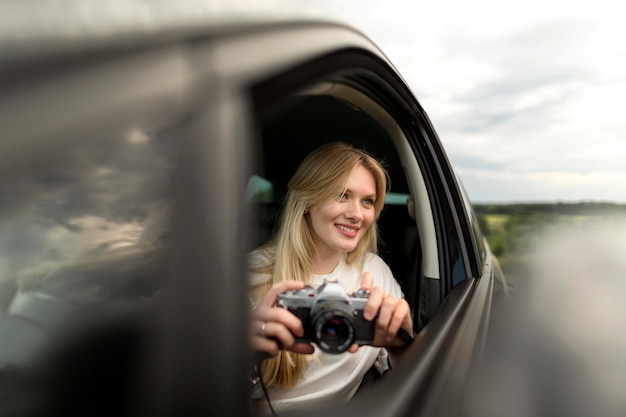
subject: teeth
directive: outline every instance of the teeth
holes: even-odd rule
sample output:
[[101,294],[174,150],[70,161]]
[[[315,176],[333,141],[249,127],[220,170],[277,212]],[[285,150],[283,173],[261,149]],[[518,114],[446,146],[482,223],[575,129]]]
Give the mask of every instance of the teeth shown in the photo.
[[356,231],[358,229],[353,228],[345,227],[347,226],[337,225],[337,229],[338,228],[344,231],[351,233]]

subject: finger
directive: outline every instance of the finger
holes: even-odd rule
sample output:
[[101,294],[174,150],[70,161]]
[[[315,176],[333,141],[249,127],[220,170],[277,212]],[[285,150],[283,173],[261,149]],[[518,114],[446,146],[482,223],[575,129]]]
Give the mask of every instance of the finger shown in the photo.
[[296,353],[306,354],[310,354],[314,353],[315,349],[313,345],[311,343],[299,342],[300,343],[295,343],[291,348],[290,350]]
[[260,336],[256,336],[251,339],[251,346],[253,350],[267,353],[269,356],[273,357],[277,355],[280,350],[280,346],[279,346],[277,341]]
[[[389,327],[390,322],[391,322],[397,305],[398,299],[384,292],[380,289],[381,298],[375,320],[376,320],[375,327],[375,343],[378,345],[384,345],[388,335]],[[376,288],[371,292],[378,297],[379,291],[378,293],[379,288]]]
[[373,285],[373,274],[370,272],[364,272],[362,276],[361,282],[361,286],[360,288],[364,290],[371,290],[371,289]]
[[377,319],[376,328],[375,341],[375,345],[388,346],[392,343],[404,345],[405,342],[399,340],[398,333],[401,327],[411,334],[412,330],[412,320],[410,316],[410,308],[406,300],[387,295],[381,306]]
[[383,297],[379,309],[377,313],[375,327],[375,341],[377,345],[384,345],[386,341],[388,330],[389,323],[393,315],[395,304],[395,298],[387,294],[383,294]]
[[297,353],[310,354],[315,350],[312,344],[305,342],[296,342],[291,334],[283,327],[275,323],[266,323],[263,334],[258,333],[251,336],[251,345],[254,350],[266,352],[271,356],[277,355],[279,350],[290,350]]
[[296,342],[294,336],[290,330],[280,323],[274,322],[266,322],[263,330],[263,334],[259,335],[266,338],[275,340],[278,344],[280,349],[291,349]]
[[300,319],[286,309],[277,307],[270,308],[258,308],[252,312],[251,327],[253,333],[261,327],[262,323],[267,323],[274,322],[279,323],[287,328],[290,332],[299,337],[304,336],[304,329]]
[[387,336],[386,338],[388,342],[392,341],[396,338],[401,327],[405,328],[408,332],[412,332],[412,321],[410,317],[410,308],[407,302],[403,299],[397,299],[396,305],[387,327]]
[[357,344],[352,344],[348,350],[348,352],[353,353],[357,352],[359,349],[359,345]]
[[297,281],[292,280],[288,280],[272,285],[261,302],[258,307],[264,307],[268,308],[274,305],[279,294],[283,293],[289,290],[303,289],[304,283]]
[[249,326],[249,333],[251,337],[259,335],[263,336],[265,331],[266,321],[260,320],[251,320]]
[[364,320],[373,321],[379,312],[380,307],[383,301],[384,293],[383,289],[380,287],[375,287],[370,290],[370,294],[368,300],[366,304],[363,313]]

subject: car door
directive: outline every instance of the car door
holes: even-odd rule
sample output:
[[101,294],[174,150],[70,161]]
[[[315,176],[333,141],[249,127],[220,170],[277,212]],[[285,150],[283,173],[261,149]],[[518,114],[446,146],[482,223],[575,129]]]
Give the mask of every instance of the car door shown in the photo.
[[[27,8],[13,17],[25,24],[4,42],[0,62],[0,187],[2,220],[0,224],[0,414],[9,416],[104,415],[243,415],[247,413],[245,380],[249,369],[247,364],[245,270],[241,260],[245,253],[247,211],[242,191],[249,165],[245,163],[249,144],[245,123],[247,113],[238,83],[222,84],[214,73],[212,35],[207,33],[195,50],[197,30],[184,24],[148,36],[139,29],[122,36],[95,35],[69,10],[63,25],[84,36],[55,37],[57,28],[45,26],[35,33],[28,31],[32,10]],[[112,20],[107,30],[115,33],[125,22]]]
[[269,181],[279,195],[293,165],[327,135],[360,144],[389,163],[393,192],[380,222],[385,241],[380,253],[392,266],[413,309],[418,336],[390,377],[347,405],[322,411],[328,415],[426,415],[455,408],[464,390],[464,381],[480,348],[488,323],[493,276],[491,255],[480,256],[457,182],[430,120],[395,69],[370,40],[348,26],[310,21],[208,23],[204,28],[181,26],[155,34],[103,39],[95,36],[52,42],[48,49],[29,38],[3,60],[0,107],[2,194],[2,315],[0,319],[3,343],[1,376],[2,408],[15,415],[137,415],[248,415],[246,382],[251,361],[247,341],[246,253],[268,237],[261,232],[269,220],[259,215],[259,204],[277,203],[247,196],[253,176]]
[[[249,83],[257,135],[252,137],[257,154],[253,170],[256,176],[262,178],[266,187],[270,184],[273,196],[263,201],[252,201],[253,231],[276,219],[275,210],[290,175],[305,155],[323,142],[338,138],[365,148],[384,160],[391,175],[391,195],[404,200],[399,211],[397,202],[389,201],[381,219],[382,227],[387,226],[387,240],[383,246],[382,254],[399,278],[416,317],[417,341],[407,352],[402,363],[385,382],[363,396],[357,396],[349,405],[322,411],[326,415],[430,415],[457,411],[464,391],[464,382],[480,352],[488,326],[494,277],[493,260],[488,251],[480,251],[485,242],[476,240],[481,234],[472,227],[471,213],[442,146],[429,119],[400,76],[376,47],[346,28],[309,25],[298,28],[273,28],[284,39],[298,39],[298,32],[311,31],[306,43],[285,43],[281,49],[281,60],[274,51],[276,69],[256,82]],[[418,244],[412,246],[413,252],[403,258],[398,255],[398,240],[404,240],[411,226],[417,230]],[[265,237],[253,236],[252,248],[272,234],[265,229]],[[410,210],[405,201],[409,195],[414,200],[415,208]],[[399,223],[396,214],[403,212],[405,220]]]

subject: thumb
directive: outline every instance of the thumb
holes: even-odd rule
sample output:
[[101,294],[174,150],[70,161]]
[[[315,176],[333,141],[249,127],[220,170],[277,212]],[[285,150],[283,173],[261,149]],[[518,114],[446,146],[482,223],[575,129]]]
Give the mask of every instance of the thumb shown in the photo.
[[371,272],[364,272],[362,276],[361,285],[361,289],[366,290],[371,290],[371,289],[373,285],[373,276]]

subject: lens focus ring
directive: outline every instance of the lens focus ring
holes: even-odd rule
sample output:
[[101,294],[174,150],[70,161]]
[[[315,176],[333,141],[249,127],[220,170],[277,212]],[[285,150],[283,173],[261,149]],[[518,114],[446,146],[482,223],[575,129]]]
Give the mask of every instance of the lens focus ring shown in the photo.
[[352,310],[349,305],[344,302],[330,301],[322,301],[316,304],[311,314],[312,318],[311,324],[313,341],[324,351],[330,353],[342,353],[348,350],[355,340],[355,324]]

